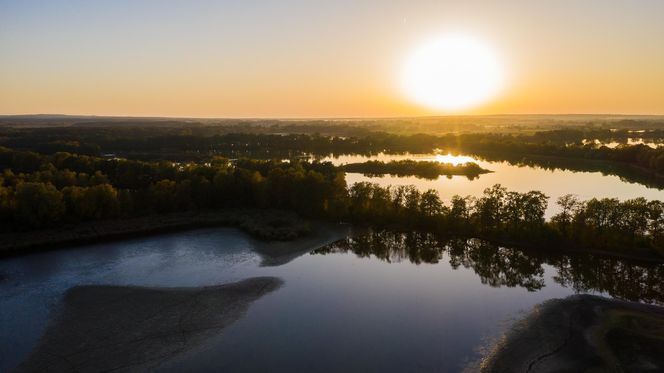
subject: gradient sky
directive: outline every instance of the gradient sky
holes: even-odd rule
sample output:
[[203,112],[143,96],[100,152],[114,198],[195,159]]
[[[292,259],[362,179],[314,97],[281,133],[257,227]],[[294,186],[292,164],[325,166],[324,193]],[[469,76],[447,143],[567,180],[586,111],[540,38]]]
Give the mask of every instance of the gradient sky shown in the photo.
[[409,52],[423,40],[448,32],[468,34],[483,41],[498,53],[506,69],[506,87],[494,101],[461,114],[535,113],[595,113],[664,114],[664,1],[590,1],[498,1],[338,0],[325,2],[308,0],[241,0],[235,1],[175,0],[0,0],[0,114],[51,113],[113,115],[222,117],[353,117],[445,114],[410,103],[398,86],[399,70]]

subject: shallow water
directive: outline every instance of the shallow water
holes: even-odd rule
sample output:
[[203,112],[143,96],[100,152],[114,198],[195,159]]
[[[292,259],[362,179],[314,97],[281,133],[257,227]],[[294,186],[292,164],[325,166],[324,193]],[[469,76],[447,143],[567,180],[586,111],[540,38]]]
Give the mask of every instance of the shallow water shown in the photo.
[[284,265],[273,267],[261,266],[261,257],[252,250],[256,242],[235,229],[206,229],[97,245],[76,249],[44,253],[0,261],[0,272],[5,278],[0,284],[0,371],[9,370],[24,358],[43,332],[50,312],[57,312],[59,299],[69,287],[86,284],[105,284],[178,287],[221,284],[255,276],[278,276],[286,283],[282,288],[255,302],[244,317],[204,346],[161,368],[168,371],[218,370],[235,371],[456,371],[480,357],[479,351],[532,306],[547,299],[566,296],[576,291],[616,295],[624,298],[659,301],[663,279],[661,266],[649,268],[613,260],[592,258],[547,257],[489,245],[480,241],[464,242],[439,242],[427,236],[364,233],[303,255]]
[[652,200],[664,200],[664,190],[628,181],[613,175],[605,175],[600,172],[586,172],[513,165],[507,162],[497,162],[485,161],[464,155],[459,156],[428,154],[415,154],[393,155],[382,154],[374,156],[350,155],[323,158],[324,161],[330,161],[337,165],[375,160],[385,161],[409,159],[455,163],[476,162],[483,168],[494,172],[480,175],[477,179],[471,180],[464,176],[441,176],[433,181],[415,177],[401,177],[386,175],[379,177],[371,177],[358,173],[346,173],[347,184],[365,181],[377,183],[382,186],[415,185],[421,190],[435,189],[444,201],[449,201],[454,195],[467,196],[480,196],[486,188],[500,184],[513,191],[524,192],[535,190],[541,191],[550,197],[546,217],[550,218],[560,210],[556,203],[557,198],[566,194],[576,194],[583,200],[594,198],[617,198],[622,200],[641,197]]

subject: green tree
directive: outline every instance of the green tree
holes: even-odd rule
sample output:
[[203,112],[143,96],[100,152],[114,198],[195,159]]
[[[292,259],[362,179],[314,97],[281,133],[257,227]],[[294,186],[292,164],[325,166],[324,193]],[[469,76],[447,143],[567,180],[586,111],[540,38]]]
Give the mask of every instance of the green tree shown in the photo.
[[0,178],[0,220],[5,222],[11,219],[12,213],[13,215],[14,202],[13,189],[3,186],[3,180],[4,179]]
[[16,207],[15,212],[17,221],[32,227],[41,227],[53,224],[61,220],[65,211],[65,207],[62,194],[51,184],[38,183],[32,182],[22,182],[17,185],[16,192]]
[[503,220],[504,208],[507,190],[498,183],[490,188],[485,189],[482,197],[477,200],[475,204],[475,213],[477,221],[481,230],[486,231],[498,230],[502,224]]
[[571,234],[571,226],[574,218],[578,213],[582,206],[576,195],[568,194],[557,198],[557,204],[560,208],[560,212],[552,217],[551,220],[552,225],[566,238],[570,238]]
[[107,219],[117,217],[120,212],[120,207],[116,189],[109,184],[99,184],[85,189],[84,196],[84,200],[83,211],[84,217],[92,219]]
[[157,182],[151,186],[149,191],[151,196],[152,208],[159,213],[165,213],[174,211],[176,207],[176,182],[166,179]]

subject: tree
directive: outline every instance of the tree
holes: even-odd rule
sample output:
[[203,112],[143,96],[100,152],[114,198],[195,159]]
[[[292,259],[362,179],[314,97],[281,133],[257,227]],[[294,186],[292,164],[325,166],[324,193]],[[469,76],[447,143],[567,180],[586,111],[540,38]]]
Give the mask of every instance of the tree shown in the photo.
[[174,211],[176,207],[176,183],[171,180],[165,179],[157,182],[150,187],[150,194],[152,198],[152,208],[159,213],[165,213]]
[[0,178],[0,221],[9,221],[13,213],[14,202],[13,189],[3,186],[3,180],[4,179]]
[[409,186],[405,196],[404,206],[406,219],[412,223],[417,217],[419,213],[419,209],[421,197],[421,193],[413,186]]
[[451,206],[448,215],[448,224],[450,229],[457,232],[461,233],[465,233],[468,229],[468,222],[471,214],[470,207],[472,202],[469,197],[461,197],[457,195],[452,197],[450,204]]
[[490,188],[485,189],[483,196],[476,201],[475,208],[475,213],[480,229],[485,231],[498,230],[503,220],[504,206],[507,190],[498,183]]
[[426,217],[432,217],[441,215],[444,211],[445,207],[441,201],[439,195],[434,189],[430,189],[422,193],[420,201],[420,213]]
[[543,227],[545,220],[545,214],[548,202],[548,196],[541,192],[537,191],[531,191],[521,195],[522,209],[522,215],[525,226],[532,232]]
[[568,194],[557,198],[557,204],[560,208],[560,212],[552,217],[551,221],[553,225],[564,237],[569,238],[571,233],[571,225],[574,218],[578,213],[582,205],[579,201],[576,195]]
[[85,189],[84,194],[84,204],[83,209],[84,217],[92,219],[107,219],[117,217],[120,211],[120,207],[117,195],[117,191],[109,184],[99,184]]
[[504,220],[503,224],[507,226],[508,229],[515,233],[523,229],[521,224],[523,220],[523,210],[524,200],[523,195],[517,192],[512,191],[505,193],[505,199],[503,208],[502,219]]
[[62,188],[61,192],[63,195],[63,199],[65,204],[67,215],[79,219],[85,218],[85,192],[86,188],[78,186],[69,186]]
[[664,255],[664,202],[656,200],[658,201],[650,201],[648,204],[649,211],[648,216],[649,219],[648,230],[650,233],[652,241],[652,245],[662,254]]
[[62,194],[51,184],[38,183],[34,182],[22,182],[17,185],[16,192],[16,207],[15,214],[17,221],[32,227],[43,227],[54,223],[60,221],[65,211],[65,207]]

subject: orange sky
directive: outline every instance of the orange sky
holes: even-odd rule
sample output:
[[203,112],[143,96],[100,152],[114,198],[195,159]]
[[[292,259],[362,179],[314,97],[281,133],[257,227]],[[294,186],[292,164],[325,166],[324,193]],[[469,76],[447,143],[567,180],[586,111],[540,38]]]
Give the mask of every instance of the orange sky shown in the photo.
[[50,113],[149,116],[223,117],[356,117],[452,114],[423,107],[407,99],[398,84],[400,69],[409,52],[423,40],[447,32],[472,34],[500,55],[506,75],[504,91],[486,104],[454,114],[549,113],[595,113],[664,114],[664,1],[560,1],[550,4],[528,1],[491,2],[395,1],[388,4],[376,0],[338,1],[322,4],[306,1],[245,1],[241,2],[120,0],[112,2],[26,0],[0,3],[0,114]]

